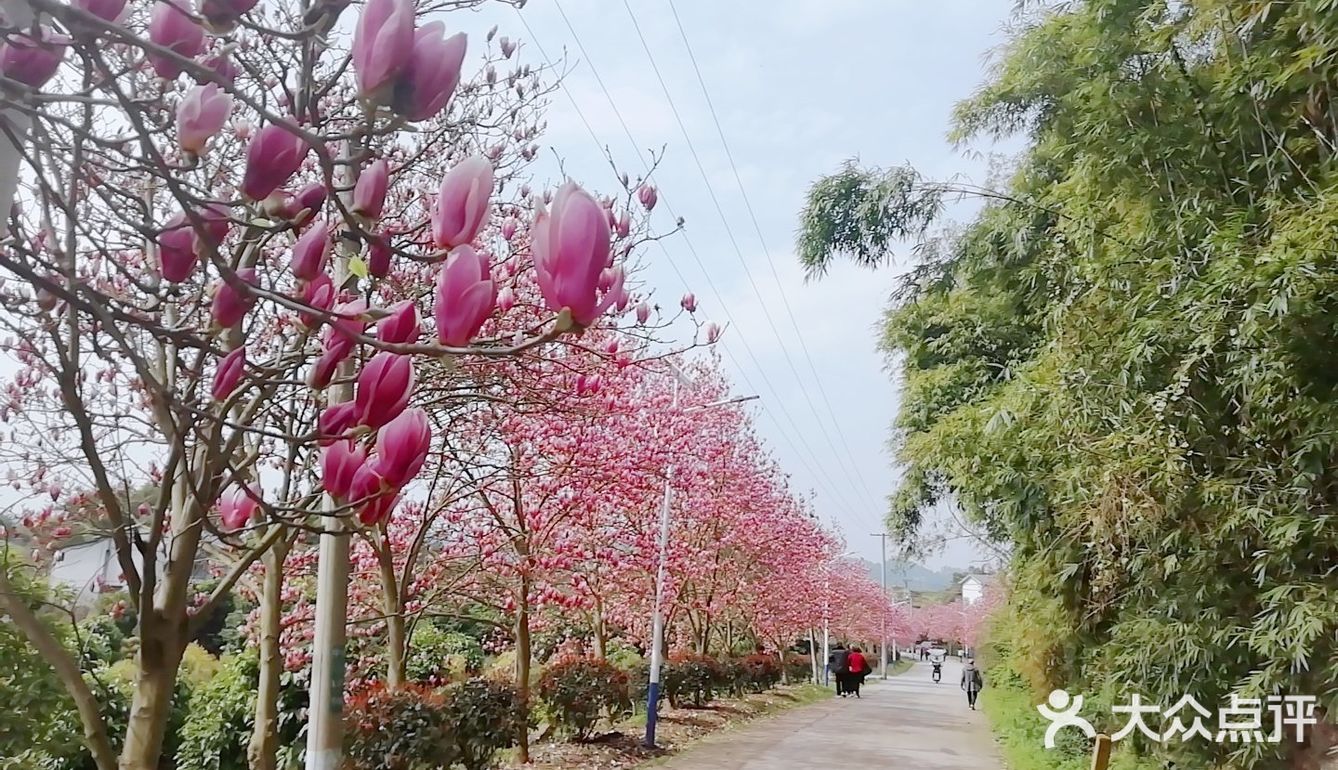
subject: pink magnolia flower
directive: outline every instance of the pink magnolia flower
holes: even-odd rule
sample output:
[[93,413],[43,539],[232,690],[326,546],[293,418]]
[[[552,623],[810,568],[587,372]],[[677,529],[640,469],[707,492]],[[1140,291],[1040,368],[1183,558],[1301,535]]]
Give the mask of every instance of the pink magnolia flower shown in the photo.
[[[301,301],[316,310],[329,311],[334,302],[336,292],[332,281],[328,275],[321,273],[302,287]],[[319,323],[319,318],[313,313],[299,313],[299,319],[304,326],[311,329]]]
[[464,32],[445,38],[445,25],[438,20],[425,25],[414,34],[410,59],[395,87],[394,110],[410,121],[422,121],[436,116],[446,105],[458,86],[463,62],[467,47],[467,39]]
[[303,281],[312,281],[323,273],[331,248],[331,243],[328,229],[324,221],[317,221],[294,244],[290,268],[296,278]]
[[[204,68],[214,73],[226,84],[234,84],[240,72],[227,53],[219,53],[203,59],[200,63]],[[194,75],[196,82],[202,85],[210,81],[200,75]]]
[[259,0],[201,0],[199,7],[199,13],[214,29],[225,30],[232,28],[241,17],[251,10],[258,4]]
[[431,432],[426,413],[422,409],[414,408],[406,411],[377,431],[375,470],[392,487],[401,488],[416,476],[425,462],[430,446]]
[[515,303],[515,298],[514,291],[509,287],[505,287],[498,292],[496,301],[496,305],[499,311],[506,313],[514,307]]
[[310,149],[305,141],[293,131],[292,127],[284,124],[269,124],[259,130],[248,143],[247,160],[242,186],[243,195],[255,201],[263,200],[291,178],[301,166]]
[[649,320],[652,310],[649,304],[645,302],[641,302],[637,306],[635,310],[637,322],[644,325]]
[[488,217],[490,199],[494,183],[493,168],[487,160],[479,156],[472,156],[456,165],[442,180],[438,197],[432,211],[432,230],[434,241],[439,247],[450,248],[470,243],[474,240]]
[[705,333],[708,344],[713,344],[718,341],[721,333],[721,327],[713,322],[707,324],[705,328]]
[[169,221],[157,241],[161,275],[164,280],[174,283],[179,283],[189,279],[199,262],[195,231],[185,214],[178,214]]
[[393,251],[386,235],[377,235],[369,238],[367,256],[367,265],[369,274],[378,278],[383,278],[389,274],[392,263]]
[[322,338],[323,351],[309,378],[309,383],[313,388],[322,389],[329,384],[339,364],[352,353],[356,345],[356,337],[362,334],[365,329],[367,322],[364,315],[368,309],[366,302],[362,300],[355,300],[332,308],[330,312],[337,318],[324,332]]
[[509,217],[503,221],[501,228],[501,234],[504,240],[510,241],[515,235],[518,225],[517,221],[513,217]]
[[378,160],[373,163],[360,175],[353,192],[351,211],[371,219],[377,219],[381,216],[387,191],[389,168],[385,160]]
[[412,357],[388,352],[377,353],[364,367],[357,378],[355,401],[357,405],[358,423],[376,429],[388,423],[404,411],[414,387],[414,371]]
[[231,532],[237,531],[246,525],[256,513],[259,506],[259,502],[256,496],[244,488],[238,487],[224,493],[220,496],[217,506],[223,530]]
[[356,424],[357,411],[356,405],[352,400],[329,406],[322,411],[318,419],[318,435],[321,443],[327,445],[341,436]]
[[377,470],[374,463],[365,463],[357,468],[349,484],[348,499],[352,501],[370,501],[390,491],[391,487]]
[[244,374],[246,361],[246,349],[244,345],[235,349],[223,358],[218,365],[212,387],[211,394],[215,401],[225,401],[236,388]]
[[254,305],[256,300],[255,295],[245,288],[245,285],[256,285],[258,281],[256,268],[241,268],[236,271],[235,280],[231,282],[224,280],[219,283],[215,292],[212,305],[212,316],[221,328],[230,328],[237,325]]
[[348,500],[354,476],[366,463],[366,449],[351,440],[337,440],[322,449],[321,457],[322,467],[322,485],[326,492],[338,500]]
[[390,313],[378,323],[377,332],[377,338],[383,342],[393,344],[404,344],[416,342],[421,334],[421,330],[416,306],[412,300],[403,300],[390,308]]
[[176,121],[179,147],[184,151],[196,155],[203,154],[208,141],[221,130],[231,113],[233,102],[232,97],[221,89],[217,84],[211,83],[192,88],[177,106]]
[[683,309],[690,313],[694,313],[697,307],[695,295],[690,292],[684,295],[681,300],[680,303]]
[[[158,46],[169,49],[179,57],[192,58],[203,52],[205,41],[205,31],[177,3],[185,0],[159,0],[150,17],[149,30],[149,41]],[[173,58],[149,52],[148,59],[158,76],[167,79],[175,79],[183,70],[182,65]]]
[[73,0],[72,6],[105,21],[114,22],[119,20],[126,6],[126,0]]
[[473,338],[491,313],[497,302],[497,288],[491,278],[488,258],[466,245],[452,249],[438,275],[434,296],[433,312],[439,340],[442,344],[454,347],[463,347]]
[[414,44],[414,26],[415,10],[412,0],[370,0],[364,7],[354,31],[352,46],[352,61],[360,94],[374,101],[395,79],[411,60]]
[[55,75],[67,49],[67,39],[45,27],[40,27],[36,36],[24,33],[11,33],[0,45],[0,75],[33,88],[40,88]]
[[652,211],[658,201],[658,195],[655,187],[649,184],[643,184],[638,191],[638,199],[647,211]]
[[362,507],[359,513],[359,519],[362,524],[369,526],[377,524],[388,519],[399,499],[397,494],[383,494]]
[[[540,207],[532,229],[534,257],[538,284],[548,307],[556,313],[568,308],[574,323],[587,327],[621,296],[623,279],[621,271],[606,273],[610,258],[610,229],[607,215],[594,198],[574,183],[569,182],[561,187],[554,198],[551,213]],[[596,294],[604,284],[604,295],[602,299]]]

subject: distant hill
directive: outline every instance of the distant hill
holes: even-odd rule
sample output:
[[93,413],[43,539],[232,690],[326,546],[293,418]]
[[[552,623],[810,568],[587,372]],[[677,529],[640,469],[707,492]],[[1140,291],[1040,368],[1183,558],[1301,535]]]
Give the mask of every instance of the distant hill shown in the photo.
[[[966,569],[948,567],[935,571],[916,563],[889,559],[887,578],[889,588],[906,588],[914,592],[939,592],[954,588],[956,584],[956,576],[967,573]],[[881,580],[881,564],[865,561],[869,573],[875,581]]]

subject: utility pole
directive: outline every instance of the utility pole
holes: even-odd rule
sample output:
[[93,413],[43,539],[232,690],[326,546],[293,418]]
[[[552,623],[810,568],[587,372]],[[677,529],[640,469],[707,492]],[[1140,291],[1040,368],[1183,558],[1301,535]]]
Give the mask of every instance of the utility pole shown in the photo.
[[[0,108],[0,237],[6,236],[13,203],[17,192],[23,145],[28,135],[31,123],[29,116],[21,110]],[[34,12],[28,0],[0,0],[0,18],[7,27],[18,29],[29,29],[33,23]]]
[[[887,533],[875,533],[870,536],[879,537],[881,546],[881,583],[884,602],[891,601],[888,595],[887,574]],[[884,613],[881,622],[882,636],[880,646],[880,660],[882,676],[885,681],[888,677],[888,654],[887,649],[888,639],[886,614]]]

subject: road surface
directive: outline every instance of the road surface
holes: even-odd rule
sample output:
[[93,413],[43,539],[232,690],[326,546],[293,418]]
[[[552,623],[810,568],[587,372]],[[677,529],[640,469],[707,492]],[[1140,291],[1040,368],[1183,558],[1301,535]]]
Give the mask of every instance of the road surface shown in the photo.
[[882,681],[875,676],[867,680],[861,699],[835,698],[763,719],[705,739],[663,765],[672,770],[997,770],[1002,766],[982,712],[968,710],[964,693],[959,689],[960,665],[950,659],[945,665],[941,684],[933,684],[928,663],[917,663],[909,671]]

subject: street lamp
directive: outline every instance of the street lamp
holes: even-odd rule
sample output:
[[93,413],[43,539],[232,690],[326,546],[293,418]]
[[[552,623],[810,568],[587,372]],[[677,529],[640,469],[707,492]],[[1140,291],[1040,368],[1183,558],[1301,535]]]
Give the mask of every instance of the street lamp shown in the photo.
[[[658,713],[658,705],[663,661],[664,631],[663,601],[667,567],[667,560],[670,526],[673,466],[672,461],[666,467],[664,491],[660,519],[659,548],[653,615],[651,655],[647,701],[647,718],[644,745],[649,748],[654,748]],[[675,365],[668,363],[675,377],[673,385],[671,409],[678,405],[680,383],[686,386],[692,384],[691,379]],[[731,398],[687,408],[685,412],[695,411],[754,400],[759,396],[752,395]]]
[[[824,674],[823,683],[826,687],[830,682],[830,630],[829,626],[830,604],[830,563],[824,570],[824,585],[823,602],[824,606],[823,619],[823,668]],[[832,561],[836,561],[859,556],[851,551],[845,551]]]

